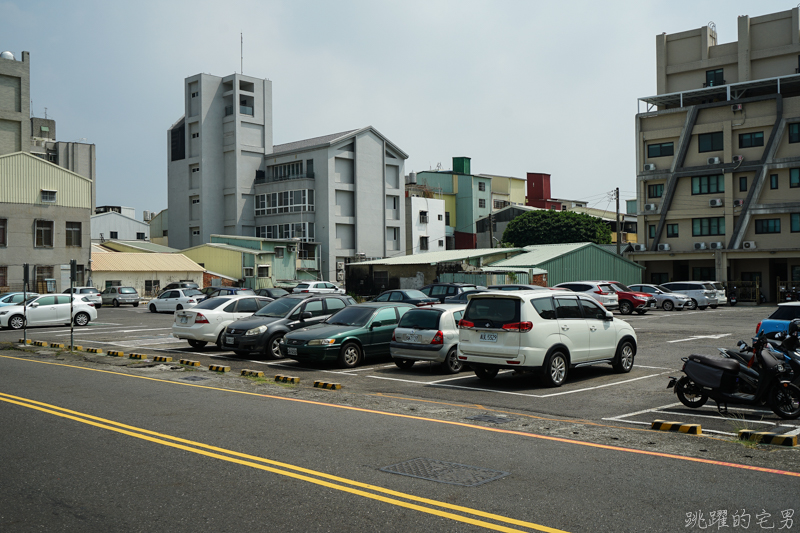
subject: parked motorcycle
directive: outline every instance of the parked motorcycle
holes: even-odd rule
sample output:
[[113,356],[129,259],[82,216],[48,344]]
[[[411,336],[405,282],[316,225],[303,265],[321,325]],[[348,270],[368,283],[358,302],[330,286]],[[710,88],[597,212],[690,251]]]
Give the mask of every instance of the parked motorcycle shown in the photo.
[[738,303],[738,299],[737,295],[736,288],[737,287],[733,286],[729,293],[728,300],[728,302],[730,306],[734,306]]
[[671,376],[667,388],[674,388],[680,402],[690,408],[698,408],[704,405],[709,398],[715,400],[721,413],[727,414],[727,403],[750,405],[762,405],[767,404],[776,415],[785,419],[795,419],[800,417],[800,388],[791,382],[792,370],[790,366],[770,353],[766,346],[766,340],[761,338],[755,343],[753,356],[746,366],[747,371],[742,371],[742,364],[738,358],[718,358],[694,354],[682,359],[684,363],[682,370],[685,375],[679,378]]

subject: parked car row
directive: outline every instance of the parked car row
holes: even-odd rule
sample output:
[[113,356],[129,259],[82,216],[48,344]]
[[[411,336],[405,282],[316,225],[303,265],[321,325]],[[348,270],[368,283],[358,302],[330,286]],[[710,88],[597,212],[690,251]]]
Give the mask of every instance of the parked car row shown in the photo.
[[[25,326],[63,324],[68,325],[73,323],[77,326],[85,326],[97,318],[97,312],[94,304],[87,296],[64,294],[49,294],[45,295],[33,295],[23,302],[22,300],[0,308],[0,327],[18,330]],[[0,299],[6,300],[9,296],[3,295]]]

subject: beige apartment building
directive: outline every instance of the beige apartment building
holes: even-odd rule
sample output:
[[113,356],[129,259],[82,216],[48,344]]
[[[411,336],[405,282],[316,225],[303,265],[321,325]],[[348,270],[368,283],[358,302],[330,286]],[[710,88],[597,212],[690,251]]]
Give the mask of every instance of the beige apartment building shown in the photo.
[[800,282],[800,14],[797,9],[757,17],[739,16],[737,41],[718,45],[714,25],[674,34],[656,36],[658,95],[639,99],[639,112],[636,116],[636,144],[638,243],[631,258],[645,266],[645,279],[649,282],[684,280],[758,281],[765,297],[774,301],[779,293],[779,282]]

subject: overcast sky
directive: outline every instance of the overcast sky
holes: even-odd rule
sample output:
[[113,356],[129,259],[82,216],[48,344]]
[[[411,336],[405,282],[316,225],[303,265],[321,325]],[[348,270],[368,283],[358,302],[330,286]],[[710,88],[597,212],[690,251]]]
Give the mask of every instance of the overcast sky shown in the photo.
[[610,203],[606,193],[619,186],[623,199],[635,196],[634,119],[637,98],[656,93],[655,35],[695,29],[715,21],[720,44],[736,40],[737,15],[755,16],[790,9],[798,3],[767,0],[674,1],[394,1],[140,1],[136,2],[0,0],[0,50],[31,52],[31,94],[33,115],[56,119],[58,140],[97,144],[97,204],[133,206],[140,220],[142,210],[158,211],[167,207],[167,130],[183,113],[183,79],[201,72],[224,76],[240,71],[240,32],[244,34],[244,74],[272,80],[275,145],[371,125],[410,155],[404,170],[450,169],[453,155],[472,157],[472,172],[525,177],[526,172],[550,172],[553,197],[590,200],[590,206],[604,208]]

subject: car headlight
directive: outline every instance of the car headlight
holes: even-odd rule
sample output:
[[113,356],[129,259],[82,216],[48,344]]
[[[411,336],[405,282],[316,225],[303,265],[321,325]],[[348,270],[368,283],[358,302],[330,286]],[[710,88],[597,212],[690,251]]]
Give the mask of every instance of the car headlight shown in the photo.
[[266,325],[262,325],[255,328],[247,330],[245,333],[245,336],[249,336],[258,335],[266,331],[267,330],[267,326]]
[[307,345],[332,345],[335,343],[335,339],[331,338],[327,338],[329,339],[314,339],[309,341]]
[[8,311],[0,311],[0,315],[4,315],[8,314]]

